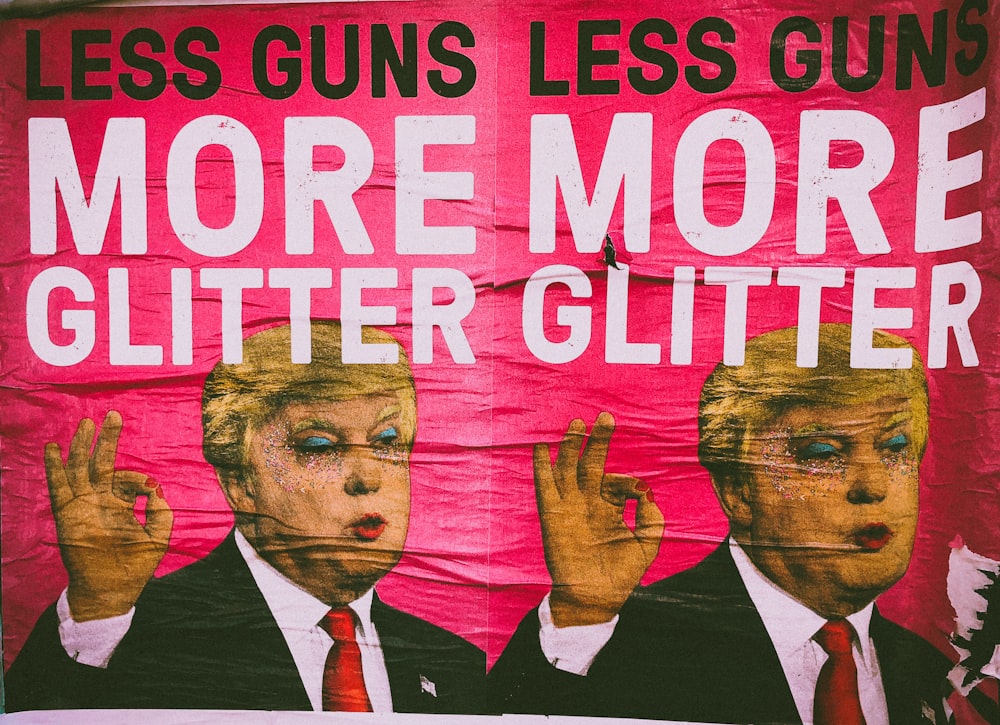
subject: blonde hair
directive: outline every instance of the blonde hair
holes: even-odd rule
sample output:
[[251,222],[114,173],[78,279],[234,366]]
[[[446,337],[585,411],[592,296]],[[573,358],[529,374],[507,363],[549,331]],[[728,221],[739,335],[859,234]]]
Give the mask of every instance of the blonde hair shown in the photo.
[[291,336],[288,324],[271,328],[245,338],[243,346],[243,362],[236,364],[217,363],[204,383],[202,400],[203,452],[208,463],[221,470],[237,470],[243,467],[247,434],[252,426],[259,426],[280,409],[290,403],[319,399],[343,400],[371,394],[395,392],[401,401],[401,438],[408,445],[412,445],[416,430],[416,407],[414,383],[406,354],[396,339],[387,333],[368,327],[362,328],[361,339],[363,343],[394,344],[399,350],[398,362],[389,364],[350,364],[342,362],[341,326],[338,321],[311,321],[312,359],[307,365],[290,362]]
[[912,415],[913,443],[921,458],[925,449],[928,433],[928,394],[923,364],[919,355],[905,339],[889,333],[875,330],[873,341],[875,347],[895,348],[906,347],[914,351],[912,366],[907,369],[858,369],[850,367],[851,325],[829,323],[820,325],[817,368],[801,368],[796,365],[797,328],[790,327],[763,334],[747,341],[745,361],[742,366],[717,365],[703,386],[699,403],[699,459],[717,484],[740,481],[747,460],[746,448],[751,437],[791,407],[864,404],[888,396],[895,395],[909,399]]

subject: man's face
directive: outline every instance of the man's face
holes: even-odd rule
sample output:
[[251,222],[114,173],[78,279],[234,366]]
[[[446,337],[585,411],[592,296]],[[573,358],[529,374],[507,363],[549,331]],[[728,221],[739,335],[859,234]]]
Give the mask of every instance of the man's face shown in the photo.
[[262,557],[296,584],[331,606],[351,601],[372,586],[400,560],[406,535],[410,508],[409,465],[410,443],[402,438],[402,403],[395,393],[366,395],[344,401],[322,400],[291,403],[275,412],[264,424],[249,431],[246,465],[240,484],[227,487],[247,538]]
[[857,611],[897,581],[906,572],[917,523],[919,454],[914,443],[911,407],[906,398],[894,397],[856,405],[791,408],[755,435],[747,453],[751,468],[746,494],[750,519],[750,556],[758,567],[783,589],[826,617],[841,616]]

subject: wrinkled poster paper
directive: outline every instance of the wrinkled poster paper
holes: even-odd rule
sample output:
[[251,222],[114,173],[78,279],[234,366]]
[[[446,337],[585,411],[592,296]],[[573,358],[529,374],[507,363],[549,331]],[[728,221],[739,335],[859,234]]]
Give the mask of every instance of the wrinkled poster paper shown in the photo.
[[[869,641],[881,665],[860,674],[860,706],[869,722],[978,722],[996,712],[998,527],[997,302],[996,9],[984,0],[843,4],[835,11],[787,0],[752,7],[721,0],[711,4],[643,3],[603,10],[587,3],[431,2],[82,9],[0,25],[2,256],[2,623],[7,708],[350,709],[329,692],[355,686],[328,680],[340,639],[279,609],[341,608],[378,584],[354,629],[361,642],[362,709],[435,713],[533,712],[703,721],[821,719],[825,653],[814,657],[810,684],[796,683],[767,623],[801,605],[819,618],[842,621],[878,597]],[[556,626],[606,624],[584,662],[560,666],[534,609],[548,592],[541,617]],[[92,628],[72,640],[66,627],[131,613],[135,615],[94,654]],[[734,555],[779,599],[770,621]],[[897,645],[925,660],[920,672],[888,654]],[[655,585],[706,558],[720,565]],[[886,619],[909,629],[878,634]],[[799,648],[820,653],[808,632]]]

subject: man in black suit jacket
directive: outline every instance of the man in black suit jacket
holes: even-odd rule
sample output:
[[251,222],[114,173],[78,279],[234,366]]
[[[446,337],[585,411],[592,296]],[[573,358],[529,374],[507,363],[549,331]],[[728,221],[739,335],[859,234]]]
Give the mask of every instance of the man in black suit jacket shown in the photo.
[[[798,723],[802,722],[773,644],[733,564],[728,544],[722,545],[694,568],[637,590],[625,604],[613,636],[583,677],[553,668],[540,650],[537,613],[526,616],[489,676],[492,707],[506,711],[710,722]],[[869,630],[878,656],[891,723],[922,723],[922,706],[939,707],[943,678],[951,664],[931,644],[879,615],[876,608]]]
[[[730,538],[696,567],[628,594],[655,556],[664,521],[642,482],[602,472],[614,420],[602,413],[580,457],[583,421],[573,421],[553,467],[544,446],[535,449],[535,467],[542,531],[554,589],[540,608],[526,617],[489,675],[491,708],[504,711],[640,717],[713,722],[820,722],[821,714],[813,701],[827,656],[813,636],[827,620],[851,623],[858,634],[851,649],[857,671],[855,695],[868,725],[945,720],[941,707],[949,661],[926,641],[882,618],[872,601],[901,577],[908,565],[917,519],[918,466],[927,441],[927,392],[918,356],[901,338],[877,332],[874,343],[912,357],[914,366],[882,370],[851,369],[851,329],[845,325],[822,325],[819,334],[819,367],[796,367],[797,329],[778,330],[748,342],[744,367],[718,366],[703,386],[699,410],[699,458],[711,474],[718,499],[730,522]],[[622,505],[627,497],[638,498],[634,532],[621,523]]]
[[[55,443],[46,448],[46,466],[62,555],[71,579],[62,601],[45,612],[5,679],[8,710],[78,708],[320,709],[327,694],[325,661],[332,642],[317,624],[329,608],[353,611],[369,704],[375,711],[476,713],[484,707],[485,656],[482,651],[453,634],[382,603],[371,588],[400,558],[409,516],[409,454],[415,433],[416,415],[413,381],[403,351],[391,336],[366,328],[361,342],[398,350],[399,362],[380,365],[343,365],[340,326],[332,322],[311,323],[314,354],[311,364],[288,365],[289,327],[272,328],[246,339],[242,364],[218,364],[206,381],[203,399],[204,450],[235,513],[236,528],[208,557],[161,579],[149,579],[165,549],[172,519],[156,482],[141,474],[113,469],[121,417],[108,414],[91,457],[92,422],[84,420],[71,444],[67,464]],[[137,494],[148,494],[145,526],[130,515]],[[60,630],[95,625],[80,646]],[[315,618],[300,624],[293,619],[303,609],[315,612]]]

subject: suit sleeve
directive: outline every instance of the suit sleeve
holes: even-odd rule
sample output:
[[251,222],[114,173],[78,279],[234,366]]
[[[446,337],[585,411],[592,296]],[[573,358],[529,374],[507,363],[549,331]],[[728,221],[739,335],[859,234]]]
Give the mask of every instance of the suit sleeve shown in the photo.
[[5,704],[8,711],[51,709],[86,709],[104,706],[107,701],[106,694],[111,686],[111,676],[107,670],[77,663],[66,654],[59,637],[59,621],[53,604],[42,614],[23,648],[4,678]]
[[594,714],[587,695],[590,690],[587,678],[560,670],[550,664],[542,652],[539,637],[539,622],[537,608],[526,615],[487,677],[488,706],[493,713],[578,714]]

